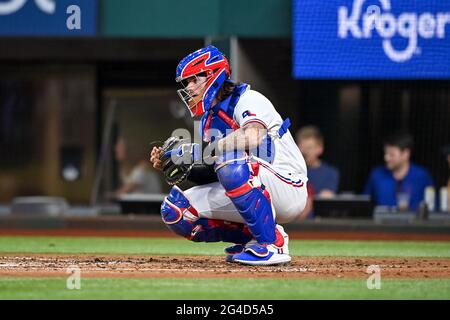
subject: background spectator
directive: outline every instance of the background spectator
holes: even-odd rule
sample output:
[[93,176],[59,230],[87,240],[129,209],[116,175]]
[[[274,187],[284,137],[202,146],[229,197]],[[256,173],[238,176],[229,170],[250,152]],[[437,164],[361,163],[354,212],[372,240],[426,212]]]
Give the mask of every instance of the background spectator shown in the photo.
[[324,151],[324,139],[319,129],[314,126],[307,126],[302,128],[298,131],[296,136],[298,145],[306,161],[308,172],[308,191],[309,197],[307,205],[300,219],[303,219],[313,215],[312,208],[312,201],[315,196],[328,197],[334,197],[338,191],[339,177],[339,171],[334,167],[322,160],[320,158]]
[[388,206],[397,206],[399,210],[417,210],[420,204],[424,199],[424,195],[425,189],[429,186],[433,186],[433,181],[431,175],[426,169],[411,162],[410,159],[413,146],[413,139],[411,135],[404,133],[397,133],[387,138],[384,143],[384,156],[385,166],[380,166],[373,169],[365,188],[364,194],[370,195],[372,199],[377,205]]
[[131,155],[130,148],[126,141],[123,137],[119,137],[115,146],[115,157],[120,166],[119,175],[121,183],[121,187],[115,192],[116,196],[133,193],[162,193],[161,181],[157,174],[151,167],[144,155],[136,160]]

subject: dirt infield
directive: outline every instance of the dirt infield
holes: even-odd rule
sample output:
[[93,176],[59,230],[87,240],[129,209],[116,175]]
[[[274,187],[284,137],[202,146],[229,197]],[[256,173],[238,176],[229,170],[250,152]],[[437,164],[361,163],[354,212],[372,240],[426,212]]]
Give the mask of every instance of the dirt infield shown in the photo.
[[337,278],[367,279],[368,275],[366,271],[369,265],[379,265],[382,278],[411,279],[441,278],[450,279],[450,259],[408,258],[361,258],[339,257],[294,257],[292,262],[286,266],[260,267],[251,267],[225,262],[224,256],[113,256],[34,254],[1,254],[0,259],[0,277],[12,276],[43,277],[68,277],[67,268],[74,265],[80,268],[82,277],[91,278],[283,278],[287,279],[296,278],[314,279]]

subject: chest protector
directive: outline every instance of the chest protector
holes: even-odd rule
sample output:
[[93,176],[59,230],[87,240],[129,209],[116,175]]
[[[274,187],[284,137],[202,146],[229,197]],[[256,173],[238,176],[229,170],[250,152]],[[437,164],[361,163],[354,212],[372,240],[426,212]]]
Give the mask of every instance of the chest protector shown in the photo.
[[[227,98],[213,107],[209,112],[205,113],[201,119],[201,125],[200,127],[202,139],[206,142],[214,142],[215,139],[219,139],[226,136],[232,132],[240,128],[236,121],[233,118],[235,108],[242,94],[248,89],[249,85],[244,83],[237,86],[232,94]],[[272,163],[275,156],[275,151],[271,136],[267,135],[263,140],[263,143],[254,150],[249,150],[250,153],[271,163]],[[291,122],[288,117],[282,124],[276,134],[280,138],[286,133]]]
[[216,105],[208,112],[204,114],[201,120],[201,127],[200,127],[202,139],[206,142],[212,142],[218,138],[224,137],[235,130],[239,129],[239,126],[233,118],[235,108],[241,96],[246,90],[248,88],[248,84],[241,84],[237,86],[232,94],[224,100]]

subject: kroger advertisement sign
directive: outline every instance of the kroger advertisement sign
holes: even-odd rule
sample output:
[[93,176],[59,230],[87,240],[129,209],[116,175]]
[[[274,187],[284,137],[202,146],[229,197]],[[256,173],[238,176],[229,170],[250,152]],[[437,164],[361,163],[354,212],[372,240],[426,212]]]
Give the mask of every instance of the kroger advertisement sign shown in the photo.
[[450,79],[450,0],[329,0],[325,1],[309,0],[294,0],[293,21],[293,73],[295,78],[302,79],[323,78],[346,79],[370,79],[393,78],[403,79],[438,78]]
[[97,31],[97,0],[0,0],[0,35],[16,36],[43,35],[65,36],[78,35],[78,36],[95,35]]

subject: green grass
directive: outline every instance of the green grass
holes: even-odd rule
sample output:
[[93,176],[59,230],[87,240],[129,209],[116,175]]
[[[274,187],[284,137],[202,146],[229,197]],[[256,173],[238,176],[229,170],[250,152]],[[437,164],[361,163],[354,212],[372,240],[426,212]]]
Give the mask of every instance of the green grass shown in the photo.
[[[204,279],[113,279],[91,278],[81,279],[81,290],[67,290],[66,285],[66,278],[43,278],[9,277],[0,279],[0,299],[182,299],[233,299],[237,300],[246,299],[450,299],[450,279],[382,279],[381,290],[368,290],[364,279]],[[34,237],[0,236],[0,253],[43,253],[66,254],[97,254],[178,255],[222,255],[224,243],[194,243],[183,239],[78,237]],[[290,242],[291,254],[297,256],[349,256],[372,257],[433,257],[450,258],[450,242],[392,241],[294,241]]]
[[[116,238],[94,237],[34,237],[0,236],[0,253],[42,253],[75,254],[81,253],[90,254],[123,254],[154,255],[222,255],[225,243],[194,243],[183,239],[171,238]],[[435,257],[450,258],[450,242],[392,241],[337,241],[323,240],[319,241],[299,240],[291,240],[290,245],[291,254],[297,256],[347,256],[398,257]]]
[[166,299],[185,300],[187,296],[191,299],[230,299],[234,300],[247,299],[390,299],[450,299],[450,280],[382,280],[380,289],[368,289],[365,280],[316,280],[234,279],[203,279],[199,280],[193,279],[81,279],[81,290],[70,290],[66,288],[66,279],[54,278],[49,279],[23,278],[5,278],[0,280],[0,299]]

